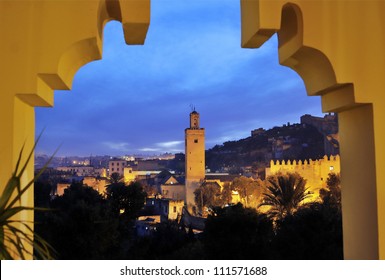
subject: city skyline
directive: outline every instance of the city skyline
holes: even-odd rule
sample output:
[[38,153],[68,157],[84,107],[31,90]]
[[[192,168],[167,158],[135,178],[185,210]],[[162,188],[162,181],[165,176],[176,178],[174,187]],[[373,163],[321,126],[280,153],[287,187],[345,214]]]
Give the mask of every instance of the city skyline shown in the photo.
[[235,1],[186,1],[182,4],[177,1],[157,1],[152,3],[151,23],[144,46],[128,46],[124,42],[121,24],[117,22],[109,22],[104,29],[103,59],[86,65],[77,71],[71,91],[55,91],[55,108],[36,108],[36,135],[45,130],[36,152],[50,154],[61,145],[58,155],[96,155],[153,154],[184,151],[184,129],[188,127],[190,104],[194,105],[201,116],[201,126],[206,128],[206,149],[229,140],[236,140],[250,136],[250,131],[259,127],[269,128],[289,122],[298,122],[302,114],[321,115],[321,105],[319,97],[307,97],[302,79],[290,69],[279,65],[276,35],[259,49],[241,49],[240,44],[240,26],[239,3]]

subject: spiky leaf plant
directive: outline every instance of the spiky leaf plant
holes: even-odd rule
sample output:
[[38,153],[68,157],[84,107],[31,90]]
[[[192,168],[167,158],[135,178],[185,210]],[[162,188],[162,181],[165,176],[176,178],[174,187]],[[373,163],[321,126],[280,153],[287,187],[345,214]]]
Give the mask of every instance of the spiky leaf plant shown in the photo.
[[267,178],[267,187],[266,185],[267,192],[263,193],[263,202],[258,206],[270,206],[268,213],[268,215],[275,219],[279,220],[285,217],[285,216],[293,214],[304,202],[307,198],[311,197],[311,195],[306,187],[306,180],[297,173],[291,173],[287,174],[278,174]]
[[42,238],[35,234],[32,227],[33,221],[27,221],[19,219],[15,219],[15,215],[24,212],[22,211],[47,210],[34,207],[29,207],[21,205],[21,201],[23,194],[33,186],[34,182],[44,171],[52,160],[53,155],[35,177],[25,185],[22,186],[21,179],[33,155],[34,150],[40,138],[41,134],[35,143],[24,164],[21,164],[23,153],[24,145],[19,154],[16,166],[1,195],[0,200],[0,259],[25,259],[32,254],[27,248],[34,248],[34,258],[45,259],[52,259],[53,248]]

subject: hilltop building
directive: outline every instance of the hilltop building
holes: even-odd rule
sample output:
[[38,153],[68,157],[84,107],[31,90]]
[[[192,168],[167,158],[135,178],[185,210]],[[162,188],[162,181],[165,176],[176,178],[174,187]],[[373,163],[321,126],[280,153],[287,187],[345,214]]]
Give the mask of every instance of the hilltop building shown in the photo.
[[301,116],[300,120],[302,125],[311,125],[315,127],[324,137],[324,148],[325,154],[329,156],[331,155],[335,155],[339,154],[339,148],[338,125],[338,114],[334,114],[328,113],[324,117],[320,117],[312,116],[308,114]]

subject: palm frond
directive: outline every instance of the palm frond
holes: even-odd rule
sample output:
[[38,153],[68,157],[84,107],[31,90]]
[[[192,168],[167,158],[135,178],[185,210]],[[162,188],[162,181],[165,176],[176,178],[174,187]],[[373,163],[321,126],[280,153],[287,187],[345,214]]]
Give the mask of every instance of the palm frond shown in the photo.
[[[2,193],[0,199],[0,259],[12,259],[14,256],[23,259],[32,254],[28,248],[35,248],[35,252],[40,258],[47,259],[53,258],[50,252],[54,249],[42,238],[34,234],[34,229],[30,226],[34,222],[15,219],[11,219],[17,214],[26,211],[45,210],[41,208],[29,207],[20,205],[23,194],[32,187],[36,179],[41,175],[51,162],[59,148],[54,153],[49,159],[37,175],[24,186],[21,185],[21,179],[25,172],[33,156],[37,144],[42,134],[42,132],[35,142],[24,163],[22,164],[23,153],[26,145],[23,145],[19,153],[15,168]],[[18,207],[15,203],[19,203]]]
[[267,192],[263,193],[263,200],[259,207],[264,206],[270,206],[268,215],[274,217],[278,219],[282,218],[289,214],[291,214],[296,211],[304,200],[310,196],[307,192],[306,184],[306,180],[305,180],[297,174],[294,173],[284,174],[280,174],[267,178],[268,185],[266,187]]

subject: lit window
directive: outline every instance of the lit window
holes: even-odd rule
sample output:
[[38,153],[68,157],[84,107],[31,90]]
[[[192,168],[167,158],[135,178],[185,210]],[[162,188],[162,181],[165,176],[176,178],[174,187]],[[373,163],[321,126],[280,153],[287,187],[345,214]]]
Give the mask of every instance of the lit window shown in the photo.
[[330,166],[329,169],[330,171],[334,170],[334,166]]

